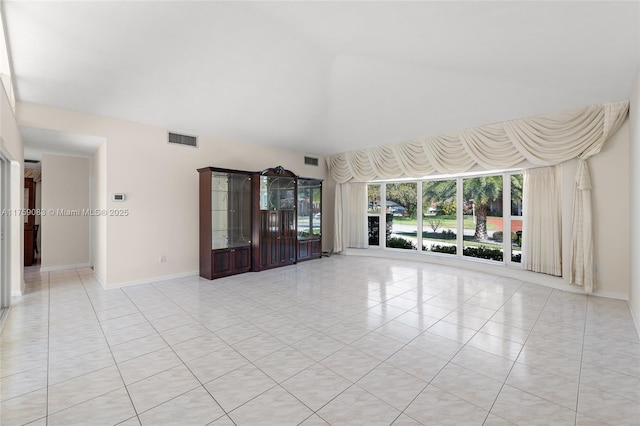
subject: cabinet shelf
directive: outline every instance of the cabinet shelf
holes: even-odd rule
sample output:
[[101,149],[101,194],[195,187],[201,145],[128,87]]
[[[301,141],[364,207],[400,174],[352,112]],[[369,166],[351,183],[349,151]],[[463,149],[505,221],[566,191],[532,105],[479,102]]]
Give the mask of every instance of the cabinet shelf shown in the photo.
[[252,206],[251,187],[251,174],[246,172],[215,168],[211,167],[197,170],[200,174],[200,275],[209,279],[250,271],[251,265],[251,210]]

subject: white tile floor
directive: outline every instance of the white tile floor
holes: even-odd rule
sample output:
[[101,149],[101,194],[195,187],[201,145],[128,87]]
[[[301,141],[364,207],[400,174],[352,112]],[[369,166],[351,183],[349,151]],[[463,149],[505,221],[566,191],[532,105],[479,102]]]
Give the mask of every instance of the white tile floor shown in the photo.
[[335,256],[284,268],[209,281],[194,277],[105,291],[95,282],[89,269],[47,273],[26,272],[27,294],[16,300],[1,336],[1,425],[170,425],[302,425],[538,424],[567,425],[640,424],[640,344],[626,302],[574,294],[489,275],[427,264],[355,257]]

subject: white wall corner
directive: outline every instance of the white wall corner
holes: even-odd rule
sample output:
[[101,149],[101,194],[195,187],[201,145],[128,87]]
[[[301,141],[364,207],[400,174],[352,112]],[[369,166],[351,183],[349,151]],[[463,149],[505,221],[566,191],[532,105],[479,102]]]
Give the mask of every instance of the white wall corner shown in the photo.
[[[630,128],[630,183],[631,181],[630,194],[631,199],[630,206],[631,212],[637,212],[640,207],[640,68],[635,77],[632,90],[630,96],[630,108],[629,112]],[[630,227],[630,235],[631,245],[630,250],[631,262],[631,279],[630,288],[629,307],[638,335],[640,335],[640,225],[637,220],[631,220]]]

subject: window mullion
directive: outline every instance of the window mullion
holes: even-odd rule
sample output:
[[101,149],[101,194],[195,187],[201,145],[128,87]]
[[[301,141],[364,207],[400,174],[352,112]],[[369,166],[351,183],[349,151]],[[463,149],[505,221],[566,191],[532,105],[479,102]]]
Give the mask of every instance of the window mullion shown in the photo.
[[456,248],[457,246],[456,255],[461,258],[463,254],[463,246],[464,224],[463,222],[464,218],[463,191],[463,182],[461,176],[456,179],[456,219],[457,225]]
[[418,181],[416,184],[417,208],[416,209],[416,246],[418,251],[421,252],[423,244],[422,242],[423,230],[423,206],[422,185],[422,181]]
[[380,214],[379,247],[382,248],[387,248],[386,240],[387,218],[386,213],[387,209],[386,196],[386,183],[381,183],[380,188],[380,197],[381,209]]
[[511,175],[507,173],[503,173],[503,212],[502,216],[503,224],[503,248],[504,258],[503,260],[506,265],[511,265],[512,248],[511,229]]

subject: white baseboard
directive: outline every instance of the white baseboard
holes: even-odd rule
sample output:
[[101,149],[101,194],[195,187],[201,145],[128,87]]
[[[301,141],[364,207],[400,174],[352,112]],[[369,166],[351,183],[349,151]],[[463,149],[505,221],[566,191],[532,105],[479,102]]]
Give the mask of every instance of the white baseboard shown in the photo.
[[195,276],[199,275],[199,269],[194,271],[188,272],[169,275],[151,277],[142,279],[123,282],[117,283],[107,283],[107,285],[102,284],[105,289],[112,289],[125,287],[155,282],[163,281],[188,277]]
[[95,268],[94,271],[93,275],[94,279],[98,282],[103,289],[107,289],[104,282],[95,274]]
[[[430,263],[477,271],[520,280],[564,291],[582,294],[587,294],[582,287],[571,285],[564,278],[529,271],[514,267],[507,266],[503,264],[492,264],[487,261],[475,259],[461,259],[444,254],[431,254],[398,252],[393,250],[377,249],[370,249],[347,249],[339,254],[392,259]],[[591,294],[593,296],[604,297],[622,300],[629,300],[628,295],[618,293],[602,291],[597,291]]]
[[26,287],[26,282],[23,280],[21,283],[20,289],[18,290],[17,291],[12,289],[11,296],[12,297],[21,297],[24,293],[24,291]]
[[40,271],[41,272],[49,272],[81,268],[89,267],[93,266],[89,263],[83,263],[85,264],[64,265],[45,267],[41,266]]

